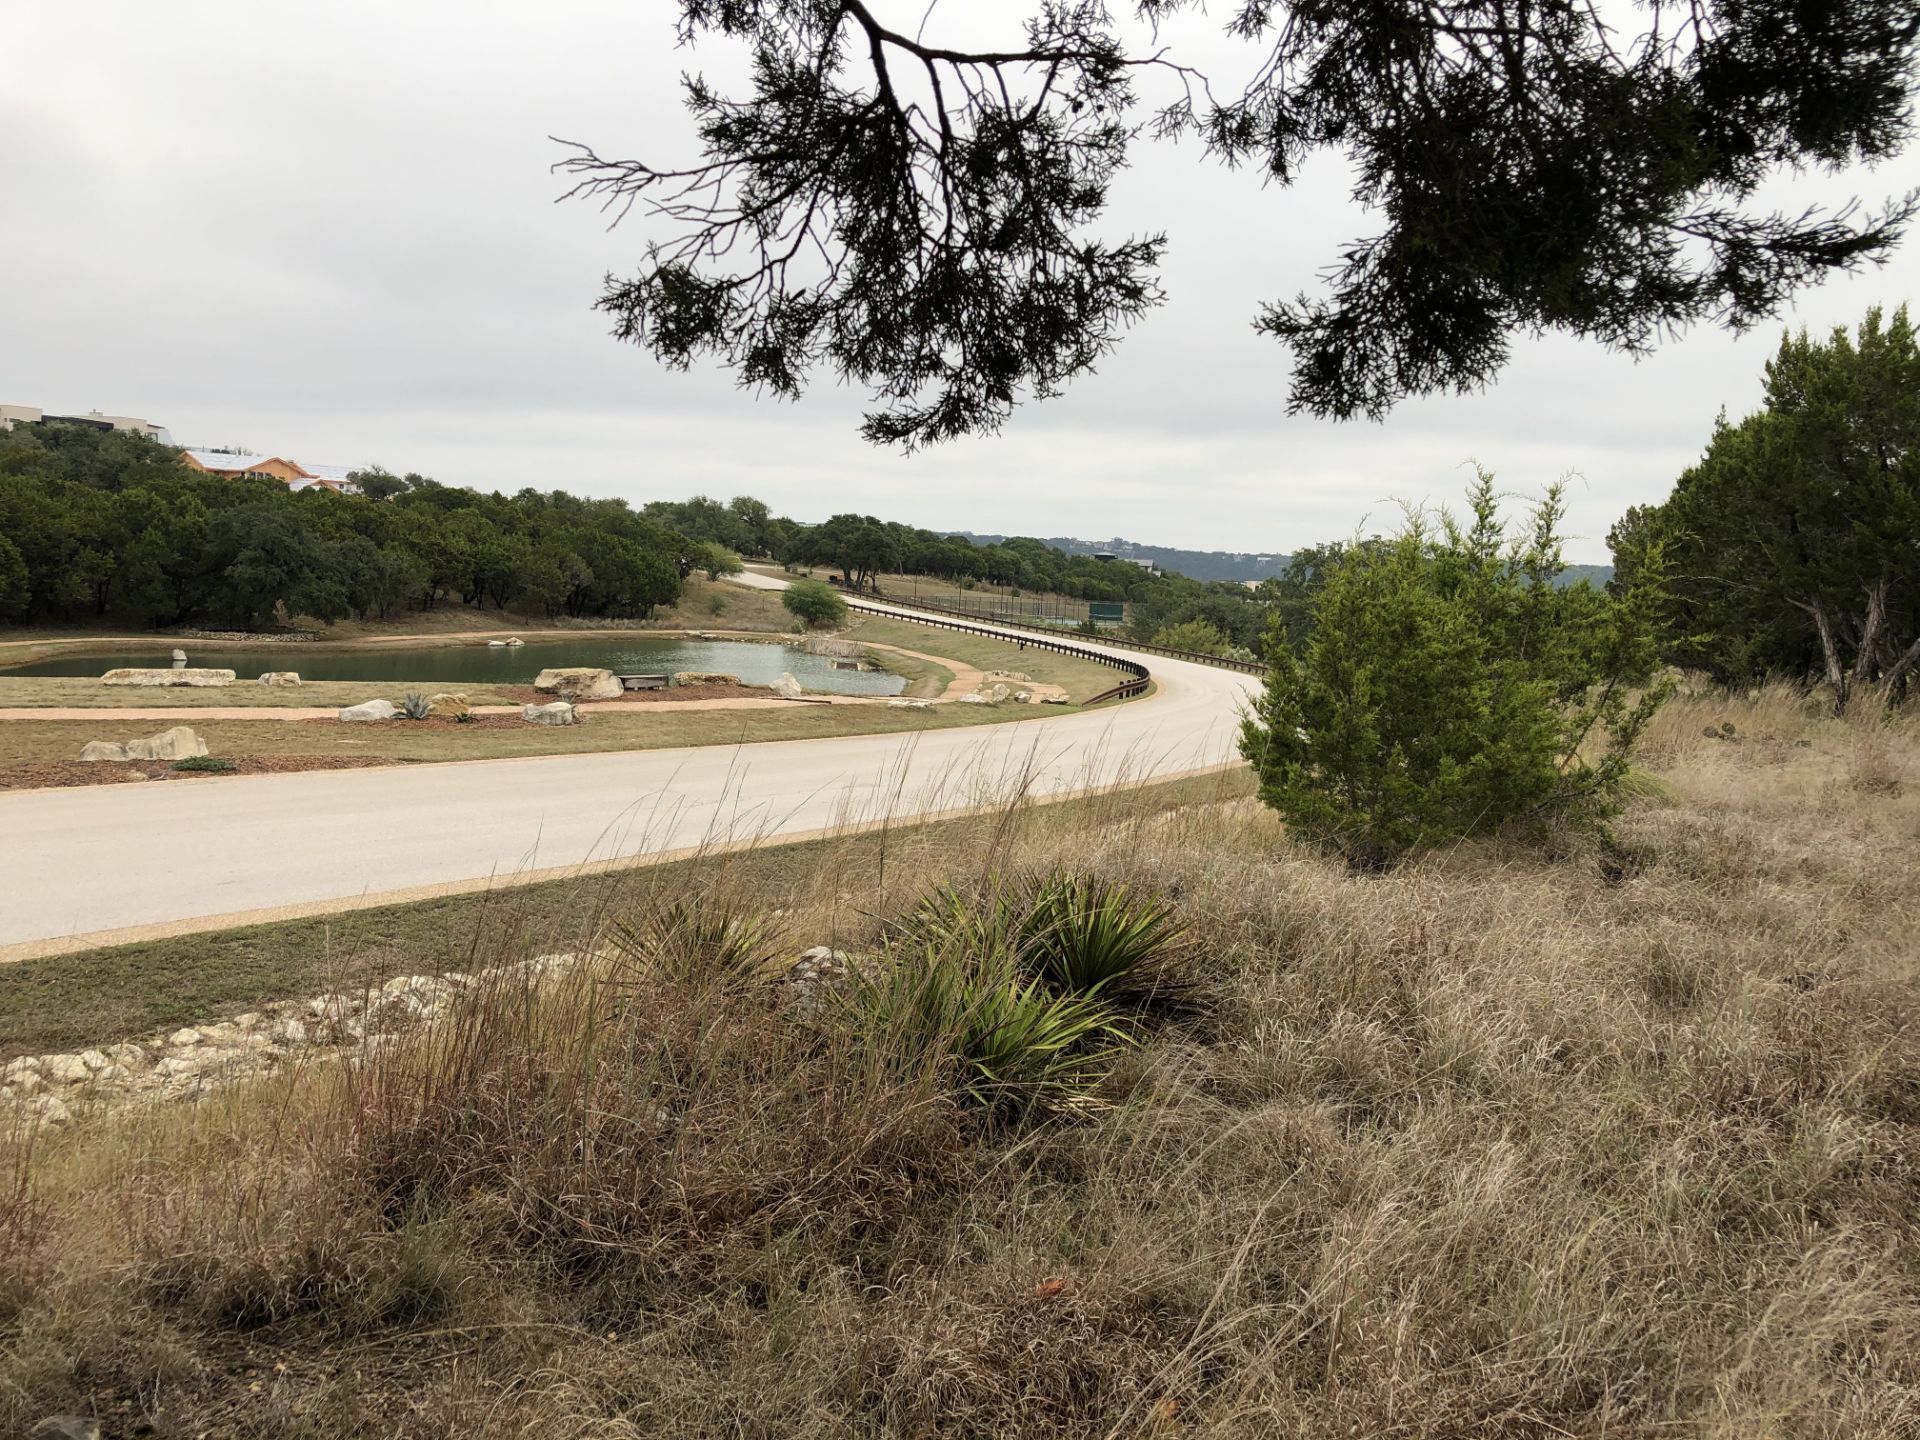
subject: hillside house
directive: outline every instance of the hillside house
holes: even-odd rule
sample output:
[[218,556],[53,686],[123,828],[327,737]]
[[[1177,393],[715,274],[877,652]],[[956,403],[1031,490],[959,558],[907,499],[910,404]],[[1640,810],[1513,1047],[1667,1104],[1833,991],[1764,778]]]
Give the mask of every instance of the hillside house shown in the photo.
[[358,494],[358,488],[349,478],[352,467],[336,465],[304,465],[282,457],[208,450],[189,449],[182,452],[182,462],[198,472],[232,478],[266,478],[278,480],[294,492],[310,489],[322,489],[337,493]]

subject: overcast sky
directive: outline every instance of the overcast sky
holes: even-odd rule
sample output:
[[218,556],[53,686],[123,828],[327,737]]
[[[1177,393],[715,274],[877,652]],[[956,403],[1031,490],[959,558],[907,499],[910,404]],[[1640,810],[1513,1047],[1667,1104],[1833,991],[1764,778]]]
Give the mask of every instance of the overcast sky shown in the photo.
[[[604,272],[633,270],[647,231],[638,220],[612,231],[590,206],[556,203],[553,134],[665,163],[696,155],[676,83],[683,68],[729,69],[725,53],[674,49],[671,1],[277,0],[271,5],[180,0],[24,0],[8,7],[0,47],[0,402],[143,415],[170,427],[179,443],[240,445],[314,462],[385,465],[484,488],[554,487],[633,500],[748,492],[803,520],[850,508],[937,528],[1140,540],[1195,548],[1275,551],[1391,523],[1394,500],[1456,500],[1475,459],[1520,492],[1573,473],[1570,559],[1604,561],[1606,529],[1627,505],[1660,499],[1705,442],[1718,409],[1751,410],[1778,324],[1740,339],[1699,329],[1641,363],[1563,338],[1520,342],[1506,376],[1487,394],[1407,403],[1383,425],[1286,417],[1288,354],[1249,327],[1260,303],[1311,287],[1342,241],[1378,228],[1348,202],[1339,164],[1320,164],[1286,192],[1220,171],[1189,147],[1141,147],[1102,234],[1165,228],[1169,301],[1062,400],[1022,409],[1004,432],[909,458],[865,446],[855,433],[862,400],[825,378],[799,406],[755,398],[715,368],[675,375],[611,339],[593,305]],[[1914,294],[1920,255],[1911,241],[1891,265],[1806,293],[1789,321],[1822,329]],[[1920,182],[1912,154],[1875,172],[1801,182],[1784,196],[1878,199]],[[928,34],[951,12],[976,35],[1027,12],[1026,0],[948,0]],[[1167,37],[1204,53],[1212,23],[1199,17]],[[890,0],[876,8],[912,27],[925,6]]]

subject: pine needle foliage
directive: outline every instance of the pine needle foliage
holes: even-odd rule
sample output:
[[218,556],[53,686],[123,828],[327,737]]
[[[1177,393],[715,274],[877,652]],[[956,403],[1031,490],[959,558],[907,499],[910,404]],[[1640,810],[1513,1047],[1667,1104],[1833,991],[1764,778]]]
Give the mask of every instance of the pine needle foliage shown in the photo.
[[1413,851],[1500,829],[1563,823],[1599,828],[1619,809],[1633,744],[1671,689],[1651,679],[1657,655],[1653,618],[1662,568],[1657,552],[1638,558],[1635,583],[1613,596],[1582,584],[1561,587],[1563,487],[1550,485],[1519,536],[1508,539],[1492,477],[1482,470],[1468,490],[1468,517],[1411,510],[1401,534],[1383,543],[1354,541],[1317,602],[1315,633],[1301,655],[1277,631],[1268,637],[1269,680],[1242,730],[1241,749],[1260,775],[1261,795],[1297,831],[1363,868],[1382,868]]

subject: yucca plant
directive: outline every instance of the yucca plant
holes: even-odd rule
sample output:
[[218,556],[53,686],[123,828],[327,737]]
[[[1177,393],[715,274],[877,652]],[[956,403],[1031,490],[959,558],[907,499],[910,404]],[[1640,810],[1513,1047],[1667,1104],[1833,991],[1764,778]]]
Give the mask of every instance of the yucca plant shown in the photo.
[[742,913],[726,902],[695,896],[656,903],[638,922],[616,921],[609,934],[612,947],[636,969],[648,975],[682,985],[716,984],[730,990],[775,978],[783,968],[782,935],[758,915]]
[[1094,1104],[1093,1093],[1117,1051],[1131,1041],[1106,1004],[1089,997],[1055,994],[1034,978],[1023,980],[1004,956],[983,958],[965,952],[917,945],[856,968],[852,1002],[869,1041],[886,1047],[894,1064],[953,1069],[952,1085],[970,1101],[992,1110],[1079,1110]]
[[418,721],[424,720],[430,716],[431,705],[427,696],[419,692],[410,692],[403,697],[402,710],[407,719]]
[[1171,906],[1156,896],[1135,893],[1122,884],[1094,877],[1055,873],[1029,880],[1013,949],[1023,969],[1069,994],[1137,1005],[1174,1004],[1184,999],[1191,986],[1172,972],[1167,960],[1185,929]]

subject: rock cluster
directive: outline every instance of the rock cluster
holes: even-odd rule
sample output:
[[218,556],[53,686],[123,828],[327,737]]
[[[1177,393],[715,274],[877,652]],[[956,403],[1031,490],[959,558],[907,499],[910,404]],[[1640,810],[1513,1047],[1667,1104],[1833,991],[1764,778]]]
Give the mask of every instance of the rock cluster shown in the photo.
[[844,993],[852,980],[848,955],[826,946],[816,946],[802,953],[783,979],[787,1013],[795,1019],[816,1019],[836,994]]
[[121,743],[102,741],[87,742],[79,757],[82,761],[170,761],[207,756],[210,752],[203,739],[190,727],[178,726],[156,735]]
[[[86,1112],[127,1104],[194,1101],[224,1086],[305,1064],[364,1053],[451,1016],[466,997],[492,989],[544,984],[575,971],[590,955],[562,951],[468,973],[401,975],[361,992],[338,991],[274,1002],[224,1020],[156,1032],[141,1040],[66,1053],[21,1056],[0,1067],[0,1133],[62,1126]],[[851,983],[851,966],[846,953],[821,945],[801,953],[779,981],[785,1012],[796,1020],[816,1019]]]
[[157,1032],[140,1041],[75,1052],[18,1057],[0,1069],[0,1128],[27,1129],[66,1124],[76,1109],[115,1103],[192,1100],[224,1084],[273,1073],[298,1058],[321,1059],[364,1048],[447,1016],[463,996],[483,986],[533,982],[565,973],[579,963],[581,956],[564,952],[468,974],[403,975],[360,993],[338,992],[272,1003],[226,1020]]

